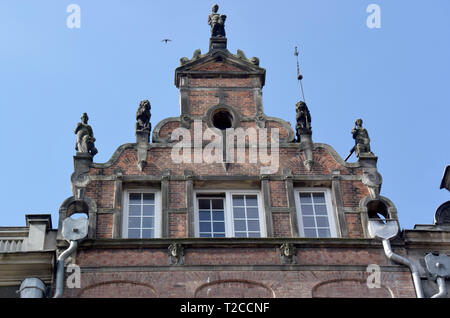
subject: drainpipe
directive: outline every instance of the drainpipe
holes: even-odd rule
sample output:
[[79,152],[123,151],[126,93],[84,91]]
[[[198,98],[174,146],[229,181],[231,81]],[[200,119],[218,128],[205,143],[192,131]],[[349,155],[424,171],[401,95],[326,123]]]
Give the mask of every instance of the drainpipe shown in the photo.
[[447,292],[446,283],[445,278],[441,277],[438,277],[437,279],[437,283],[439,288],[439,292],[431,297],[432,298],[443,298],[446,296]]
[[88,222],[89,222],[87,218],[73,219],[69,217],[64,220],[62,226],[62,234],[63,238],[70,243],[69,248],[60,254],[57,261],[56,286],[55,293],[53,298],[59,298],[63,295],[64,279],[64,274],[65,260],[76,251],[79,242],[87,236],[88,232]]
[[53,298],[59,298],[61,297],[63,293],[64,273],[64,264],[66,259],[77,249],[78,243],[77,241],[70,241],[70,243],[69,248],[59,255],[57,262],[56,287],[55,294]]
[[44,298],[45,296],[46,291],[46,287],[44,283],[38,278],[30,277],[32,278],[27,278],[23,280],[17,293],[20,293],[20,298]]
[[421,279],[419,273],[417,266],[412,262],[406,258],[394,253],[391,247],[390,241],[387,239],[383,239],[382,242],[385,254],[388,259],[400,264],[407,266],[410,269],[412,276],[417,297],[418,298],[424,298],[424,296]]
[[397,220],[386,220],[386,224],[380,220],[369,220],[368,225],[369,235],[373,238],[377,238],[382,240],[382,242],[385,254],[388,259],[400,264],[407,266],[410,270],[412,275],[414,286],[417,298],[424,298],[424,296],[421,279],[419,273],[417,266],[413,262],[408,259],[393,252],[391,247],[390,240],[398,235],[399,230],[399,226]]

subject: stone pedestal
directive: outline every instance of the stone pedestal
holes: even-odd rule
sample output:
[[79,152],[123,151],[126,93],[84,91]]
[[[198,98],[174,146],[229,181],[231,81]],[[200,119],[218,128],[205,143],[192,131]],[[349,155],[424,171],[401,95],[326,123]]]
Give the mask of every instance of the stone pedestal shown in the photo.
[[136,131],[136,143],[149,143],[150,137],[150,129],[143,129],[145,130],[140,130]]
[[307,170],[311,172],[313,164],[314,163],[313,158],[313,146],[312,135],[312,131],[308,129],[298,129],[298,134],[301,147],[305,155],[305,160],[303,163]]
[[86,186],[89,184],[90,180],[89,176],[89,172],[90,166],[93,161],[93,157],[88,153],[83,153],[77,152],[74,158],[74,172],[71,177],[72,193],[75,198],[79,199],[83,199]]
[[210,51],[215,50],[223,50],[227,49],[227,38],[225,37],[211,37],[210,39],[210,43],[209,47]]

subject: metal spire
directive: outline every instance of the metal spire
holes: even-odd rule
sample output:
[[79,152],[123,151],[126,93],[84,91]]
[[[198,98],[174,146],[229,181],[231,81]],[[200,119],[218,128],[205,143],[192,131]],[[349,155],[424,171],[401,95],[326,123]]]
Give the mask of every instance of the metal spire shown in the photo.
[[295,50],[294,55],[296,56],[297,62],[297,79],[299,80],[301,89],[302,96],[303,102],[307,103],[306,102],[303,88],[302,81],[303,77],[300,73],[299,58],[298,59],[299,53],[299,52],[296,45],[295,47]]

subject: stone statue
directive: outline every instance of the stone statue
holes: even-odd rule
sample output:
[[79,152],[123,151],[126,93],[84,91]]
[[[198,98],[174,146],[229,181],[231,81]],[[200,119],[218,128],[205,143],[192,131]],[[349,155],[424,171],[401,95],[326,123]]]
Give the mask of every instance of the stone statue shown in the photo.
[[359,159],[360,154],[363,153],[368,153],[372,154],[370,148],[370,139],[368,133],[366,129],[362,127],[363,122],[362,119],[358,119],[355,121],[355,125],[351,132],[353,137],[355,140],[355,145],[353,149],[352,148],[351,152],[356,150],[356,154]]
[[311,116],[308,108],[306,104],[302,101],[301,101],[296,104],[296,122],[297,122],[296,126],[297,140],[300,141],[300,138],[301,132],[305,133],[310,133],[311,131]]
[[93,131],[91,127],[88,123],[89,118],[87,113],[83,113],[81,118],[81,122],[77,124],[77,126],[74,132],[76,135],[76,144],[75,148],[77,152],[84,153],[88,153],[92,156],[94,156],[99,152],[96,148],[94,143],[96,139],[95,139],[93,135]]
[[219,6],[215,3],[212,8],[212,12],[211,13],[208,17],[208,23],[211,27],[211,37],[226,37],[225,28],[226,15],[221,15],[217,13]]
[[138,109],[136,115],[136,131],[142,131],[146,130],[150,131],[151,129],[151,122],[150,124],[151,115],[150,111],[151,107],[150,103],[148,100],[145,100],[141,101]]

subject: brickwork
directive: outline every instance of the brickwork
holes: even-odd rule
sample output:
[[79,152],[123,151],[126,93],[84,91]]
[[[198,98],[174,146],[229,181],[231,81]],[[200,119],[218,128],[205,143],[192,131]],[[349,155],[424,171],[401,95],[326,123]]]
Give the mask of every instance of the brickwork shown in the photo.
[[182,238],[187,237],[187,218],[186,214],[175,213],[171,213],[170,215],[169,213],[169,236],[172,238]]
[[65,289],[65,297],[187,297],[258,298],[287,297],[291,298],[332,297],[415,297],[414,289],[411,281],[409,272],[383,272],[381,276],[381,288],[369,291],[366,284],[368,273],[361,271],[213,271],[187,271],[181,271],[109,272],[86,272],[81,275],[81,289]]
[[[172,146],[165,141],[180,124],[178,120],[168,120],[152,132],[160,144],[149,147],[143,172],[137,166],[138,156],[135,144],[129,144],[122,147],[107,164],[93,166],[88,173],[92,177],[85,194],[97,204],[96,242],[90,247],[79,246],[75,260],[82,270],[81,289],[65,289],[65,297],[249,297],[258,298],[281,297],[415,297],[411,276],[406,268],[392,265],[386,258],[381,247],[368,240],[350,240],[363,238],[364,234],[359,209],[359,202],[370,194],[361,180],[363,172],[361,166],[344,163],[328,145],[315,144],[313,151],[314,163],[310,171],[305,166],[305,144],[300,145],[291,141],[293,130],[285,122],[258,116],[256,122],[257,109],[262,106],[260,90],[264,81],[264,70],[255,71],[256,65],[238,67],[239,61],[228,62],[224,54],[219,61],[208,61],[184,70],[176,84],[183,88],[181,99],[183,111],[195,118],[203,118],[210,108],[219,104],[218,92],[224,92],[223,102],[238,112],[241,128],[259,127],[262,119],[270,133],[273,128],[279,129],[282,146],[279,150],[279,168],[269,177],[269,189],[262,189],[261,167],[268,165],[249,162],[249,148],[245,152],[245,163],[229,163],[225,171],[223,163],[194,163],[194,155],[190,153],[191,163],[175,163],[172,159]],[[279,250],[281,243],[274,244],[272,238],[240,245],[246,240],[237,240],[231,243],[226,239],[219,244],[203,238],[190,238],[185,245],[184,265],[169,265],[166,241],[186,238],[191,230],[188,226],[193,210],[185,175],[187,171],[191,171],[194,188],[226,189],[259,189],[264,196],[269,190],[268,201],[262,204],[263,210],[267,205],[272,216],[273,236],[288,241],[297,230],[292,228],[290,202],[292,187],[285,184],[286,170],[292,173],[293,187],[318,187],[331,189],[338,182],[341,190],[333,192],[334,211],[344,213],[348,234],[344,239],[318,241],[312,238],[298,239],[293,264],[283,264]],[[168,237],[141,242],[120,239],[114,243],[101,239],[111,239],[117,222],[121,222],[120,198],[115,198],[115,180],[122,180],[123,190],[133,186],[161,188],[163,205],[163,232]],[[370,263],[383,266],[381,288],[369,289],[366,283],[369,273],[365,270]],[[161,182],[161,176],[169,170],[167,193]],[[191,136],[198,139],[203,137],[194,135],[194,125],[190,125]],[[207,128],[207,122],[202,122],[202,132]]]
[[289,213],[284,213],[272,212],[273,223],[274,233],[274,237],[292,237],[292,234],[290,217]]

